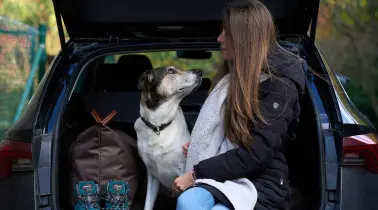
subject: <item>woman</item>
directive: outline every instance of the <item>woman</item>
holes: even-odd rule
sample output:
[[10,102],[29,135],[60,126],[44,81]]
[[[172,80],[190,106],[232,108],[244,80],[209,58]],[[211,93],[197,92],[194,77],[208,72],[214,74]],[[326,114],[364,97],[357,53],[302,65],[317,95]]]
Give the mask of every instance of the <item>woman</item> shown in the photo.
[[175,180],[174,185],[175,189],[182,192],[178,199],[177,210],[184,210],[211,209],[216,210],[237,209],[288,209],[290,198],[290,189],[287,181],[288,175],[288,169],[283,152],[285,141],[293,132],[291,128],[299,119],[299,98],[304,89],[305,79],[301,59],[279,47],[276,41],[276,35],[273,19],[267,8],[257,0],[240,0],[229,4],[224,19],[223,30],[218,38],[225,61],[225,67],[218,72],[213,81],[213,88],[200,113],[192,133],[190,146],[184,145],[184,151],[187,155],[186,173]]

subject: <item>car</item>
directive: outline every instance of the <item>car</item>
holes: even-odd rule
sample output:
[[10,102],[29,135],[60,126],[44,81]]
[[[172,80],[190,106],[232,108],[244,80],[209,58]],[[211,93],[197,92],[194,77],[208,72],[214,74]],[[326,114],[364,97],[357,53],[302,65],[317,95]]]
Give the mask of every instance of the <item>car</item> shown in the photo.
[[[227,0],[162,0],[158,1],[148,0],[143,1],[127,0],[62,0],[53,1],[61,45],[61,50],[51,63],[22,115],[7,132],[0,143],[0,210],[55,209],[69,209],[70,173],[69,148],[71,143],[87,124],[88,107],[95,107],[101,111],[115,107],[120,114],[115,118],[124,123],[123,131],[133,134],[132,122],[138,115],[140,93],[136,88],[136,79],[143,70],[141,66],[148,65],[149,56],[160,56],[156,53],[162,52],[178,59],[185,59],[185,66],[189,63],[205,62],[209,69],[213,67],[212,62],[219,61],[219,46],[216,40],[221,30],[222,12],[228,2]],[[279,32],[278,41],[281,46],[306,60],[306,92],[301,99],[301,117],[296,138],[291,141],[285,153],[288,161],[290,175],[289,180],[293,190],[291,210],[297,208],[295,202],[305,205],[301,209],[339,210],[376,209],[376,201],[378,190],[378,137],[373,125],[350,101],[338,78],[315,40],[319,4],[318,0],[299,1],[293,0],[262,0],[274,17]],[[202,88],[184,100],[182,106],[189,125],[193,125],[211,84],[210,79],[204,80]],[[164,206],[156,209],[175,209],[173,201],[172,207],[168,207],[163,198],[157,198]],[[63,22],[69,36],[67,42],[64,33]],[[206,75],[211,78],[212,72],[208,71]]]

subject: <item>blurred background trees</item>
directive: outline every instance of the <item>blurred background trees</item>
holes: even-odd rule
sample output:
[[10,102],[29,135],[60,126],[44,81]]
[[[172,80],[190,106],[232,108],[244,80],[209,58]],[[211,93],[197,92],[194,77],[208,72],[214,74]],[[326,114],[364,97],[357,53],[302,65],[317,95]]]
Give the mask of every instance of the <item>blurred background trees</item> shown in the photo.
[[325,53],[332,67],[337,71],[349,77],[350,79],[346,87],[349,96],[357,107],[368,116],[371,121],[378,127],[378,123],[377,119],[378,113],[378,22],[378,0],[324,0],[321,5],[319,15],[317,41]]
[[4,16],[10,18],[18,20],[33,27],[38,28],[38,24],[46,24],[48,27],[47,36],[47,40],[46,49],[48,54],[53,55],[57,54],[59,52],[60,48],[59,38],[56,23],[53,5],[52,4],[52,0],[0,0],[0,16]]

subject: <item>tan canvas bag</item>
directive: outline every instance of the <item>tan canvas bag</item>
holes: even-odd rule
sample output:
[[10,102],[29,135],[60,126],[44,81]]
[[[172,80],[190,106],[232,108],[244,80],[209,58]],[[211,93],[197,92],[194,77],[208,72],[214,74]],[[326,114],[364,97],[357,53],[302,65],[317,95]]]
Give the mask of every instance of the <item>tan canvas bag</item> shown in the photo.
[[133,201],[137,189],[142,178],[140,174],[141,162],[138,154],[136,141],[131,137],[120,130],[110,128],[107,125],[117,113],[116,111],[112,111],[108,116],[102,119],[94,109],[91,114],[96,121],[96,124],[88,128],[79,135],[76,140],[71,146],[70,150],[72,163],[72,188],[80,181],[95,181],[99,186],[101,190],[109,180],[118,180],[127,181],[130,186],[130,201]]

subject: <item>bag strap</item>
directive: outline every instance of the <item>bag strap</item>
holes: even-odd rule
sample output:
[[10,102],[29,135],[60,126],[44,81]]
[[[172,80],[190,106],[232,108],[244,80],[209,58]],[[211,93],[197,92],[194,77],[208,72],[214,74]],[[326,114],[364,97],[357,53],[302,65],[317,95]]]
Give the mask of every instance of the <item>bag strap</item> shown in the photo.
[[97,112],[97,111],[93,109],[91,113],[97,124],[98,123],[99,123],[103,125],[104,126],[108,124],[114,117],[117,113],[115,110],[112,110],[112,111],[108,116],[103,119],[101,119],[101,118]]
[[93,109],[91,113],[96,122],[97,123],[103,124],[102,123],[102,122],[101,118],[97,112],[97,111]]
[[102,124],[105,125],[109,123],[110,121],[111,120],[112,120],[117,113],[115,110],[112,110],[112,111],[107,117],[102,120]]

